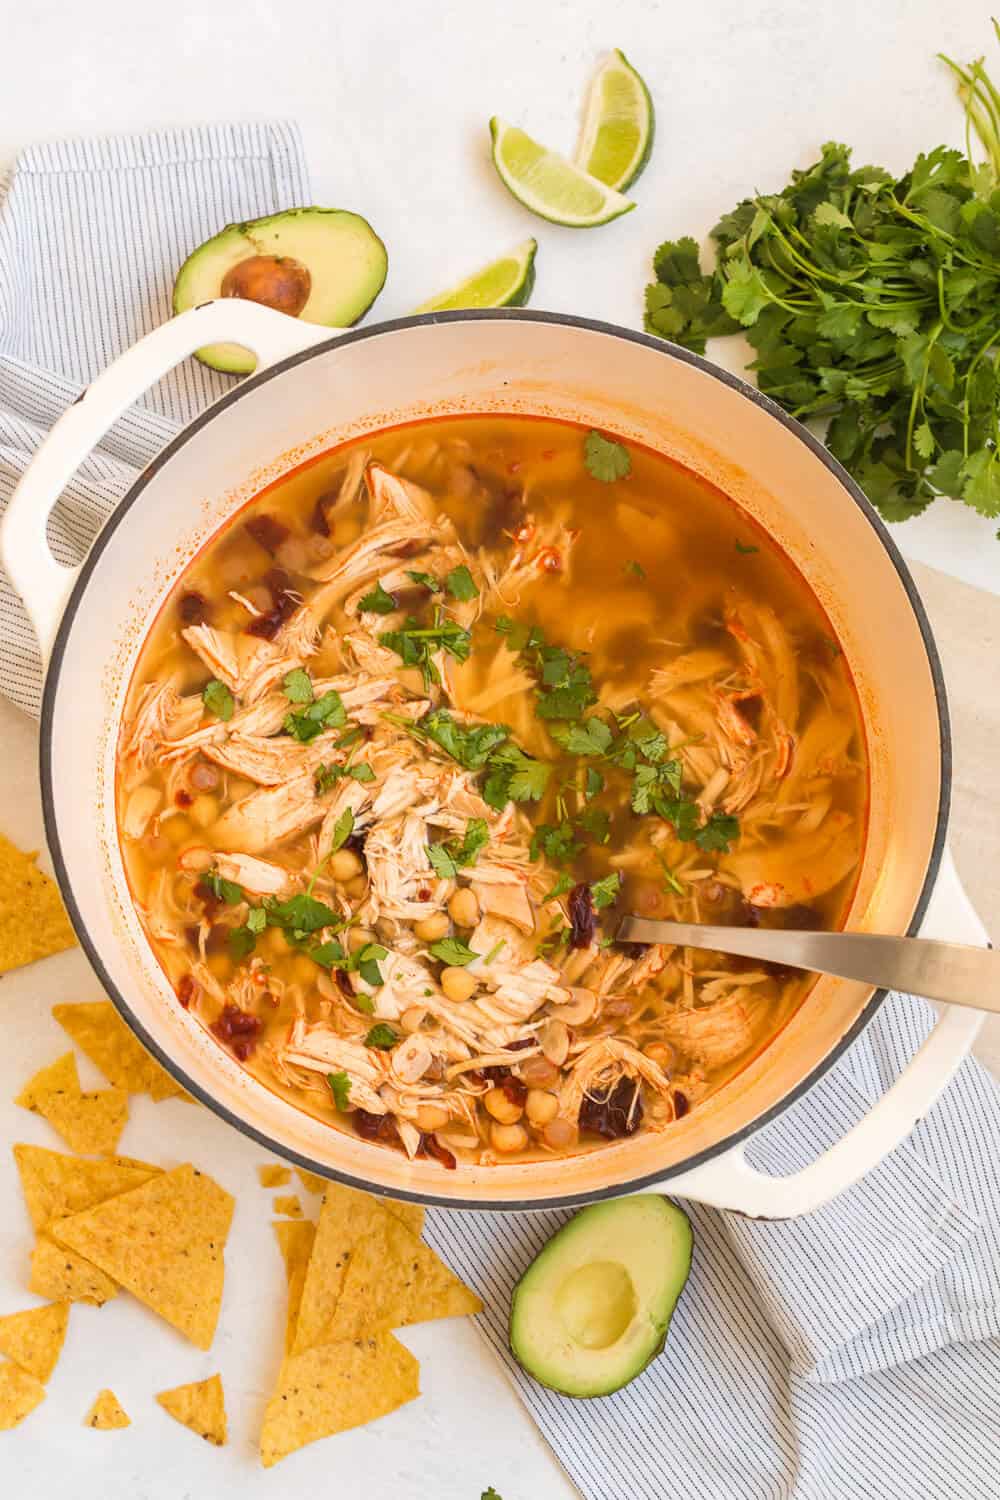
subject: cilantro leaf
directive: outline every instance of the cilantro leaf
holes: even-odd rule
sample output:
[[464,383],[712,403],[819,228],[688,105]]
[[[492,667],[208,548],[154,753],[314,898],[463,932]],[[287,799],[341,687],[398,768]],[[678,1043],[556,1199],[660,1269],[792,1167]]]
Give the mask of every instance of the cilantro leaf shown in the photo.
[[595,479],[605,483],[610,483],[628,476],[631,472],[631,457],[624,445],[605,437],[599,431],[591,430],[586,436],[584,448],[584,462],[589,474]]
[[508,726],[502,724],[462,725],[445,709],[431,709],[418,723],[417,728],[421,736],[436,744],[466,769],[479,771],[486,765],[493,751],[507,740],[511,732]]
[[392,1027],[385,1023],[378,1023],[370,1029],[365,1038],[365,1045],[370,1048],[382,1050],[390,1050],[397,1044],[398,1036]]
[[231,957],[235,962],[239,962],[253,952],[256,946],[256,935],[247,924],[228,930],[227,941]]
[[367,943],[353,957],[349,966],[355,969],[365,983],[374,988],[380,987],[384,981],[378,964],[387,957],[387,950],[381,945],[374,943]]
[[566,863],[582,850],[583,846],[576,840],[574,826],[569,820],[564,820],[557,824],[540,824],[535,827],[530,846],[531,859],[537,859],[543,856],[551,862],[557,864]]
[[284,732],[302,744],[310,742],[326,730],[341,727],[346,723],[346,711],[338,692],[331,690],[312,702],[302,712],[287,714],[282,724]]
[[232,717],[235,706],[235,701],[232,693],[226,684],[217,679],[212,679],[204,687],[202,693],[202,700],[205,708],[223,722],[228,722]]
[[544,902],[549,902],[569,892],[576,883],[571,875],[565,872],[557,878],[555,883],[543,898]]
[[465,966],[480,956],[466,943],[461,939],[451,937],[432,943],[429,947],[430,954],[447,966]]
[[465,834],[461,842],[438,842],[428,846],[428,856],[435,871],[442,879],[453,879],[461,868],[475,864],[480,851],[489,841],[489,827],[484,819],[474,818],[467,822]]
[[738,554],[745,555],[751,555],[759,552],[759,547],[755,545],[744,545],[737,539],[735,542],[735,549]]
[[199,884],[207,887],[216,900],[232,906],[246,900],[245,894],[241,886],[220,876],[217,871],[209,870],[199,877]]
[[611,728],[594,714],[577,723],[551,726],[550,732],[555,740],[571,754],[579,756],[602,756],[607,752],[613,737]]
[[394,612],[398,606],[394,596],[386,590],[378,580],[374,589],[362,597],[357,608],[362,612],[386,615]]
[[694,834],[694,842],[701,849],[707,852],[719,851],[728,852],[733,842],[739,837],[740,827],[737,817],[714,812],[703,827]]
[[369,783],[375,780],[375,774],[370,765],[365,762],[360,762],[352,766],[328,765],[320,764],[314,773],[314,783],[317,796],[328,791],[341,780],[345,778],[353,779],[361,783]]
[[289,672],[283,679],[283,688],[285,695],[290,701],[300,704],[310,704],[314,698],[314,693],[312,681],[307,672],[301,668],[296,668]]
[[534,760],[512,743],[508,742],[492,753],[489,764],[490,772],[484,790],[484,798],[490,806],[501,808],[510,800],[517,802],[539,801],[547,788],[552,769],[550,763]]
[[349,1076],[346,1072],[341,1071],[327,1075],[327,1081],[330,1087],[335,1107],[340,1112],[344,1112],[349,1108],[351,1082]]
[[469,569],[464,563],[452,569],[445,577],[445,587],[448,593],[455,599],[462,602],[471,600],[479,595],[479,590]]
[[340,849],[351,835],[354,829],[355,821],[354,813],[352,807],[346,807],[336,820],[334,824],[332,839],[328,853],[335,853]]
[[642,565],[635,559],[631,559],[625,563],[624,568],[625,573],[635,577],[641,581],[646,579],[646,572]]
[[379,644],[399,655],[404,667],[417,667],[421,670],[426,688],[439,682],[441,677],[432,658],[436,651],[442,650],[460,662],[467,661],[471,651],[471,633],[455,621],[447,617],[441,609],[437,607],[433,624],[428,627],[421,626],[416,618],[409,615],[400,629],[382,633],[379,637]]
[[329,926],[339,931],[345,924],[344,919],[326,904],[306,894],[301,893],[282,901],[266,897],[263,906],[268,924],[292,932],[308,934]]
[[600,910],[612,904],[618,896],[622,881],[622,877],[620,872],[615,871],[597,881],[591,883],[591,896],[595,910]]
[[429,573],[416,570],[407,570],[407,576],[416,584],[424,587],[433,594],[441,592],[442,585],[436,577]]

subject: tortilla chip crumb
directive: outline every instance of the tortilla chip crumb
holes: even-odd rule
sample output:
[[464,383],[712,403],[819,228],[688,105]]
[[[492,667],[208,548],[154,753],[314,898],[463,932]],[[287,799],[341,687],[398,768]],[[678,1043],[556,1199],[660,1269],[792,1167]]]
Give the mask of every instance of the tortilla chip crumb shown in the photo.
[[48,1380],[56,1364],[64,1342],[68,1321],[69,1307],[67,1302],[63,1301],[44,1306],[30,1309],[0,1317],[0,1352],[44,1384]]
[[295,1219],[301,1218],[303,1214],[302,1204],[297,1195],[277,1196],[274,1200],[274,1212]]
[[36,867],[37,852],[25,854],[0,833],[0,974],[4,973],[75,946],[76,939],[62,903],[58,888],[52,879]]
[[180,1386],[157,1394],[156,1400],[174,1419],[210,1443],[221,1446],[227,1441],[227,1422],[221,1377],[217,1374],[205,1380]]
[[11,1362],[0,1365],[0,1431],[13,1429],[43,1401],[46,1393],[44,1385],[33,1375],[15,1363]]
[[287,1185],[291,1179],[291,1172],[289,1168],[275,1164],[261,1164],[257,1169],[259,1182],[263,1188],[273,1188]]
[[131,1094],[149,1094],[155,1102],[184,1094],[184,1090],[160,1066],[140,1043],[109,1001],[57,1004],[51,1009],[54,1018],[111,1083]]
[[412,1354],[388,1333],[351,1342],[323,1345],[285,1359],[276,1390],[265,1411],[260,1444],[262,1466],[269,1467],[310,1442],[369,1422],[392,1411],[419,1396],[419,1364]]
[[47,1120],[73,1150],[84,1155],[112,1153],[128,1117],[127,1093],[119,1088],[85,1093],[81,1092],[74,1053],[68,1051],[54,1063],[38,1071],[29,1081],[15,1101],[20,1106],[38,1114]]
[[326,1178],[302,1168],[296,1168],[296,1173],[303,1185],[311,1194],[318,1195],[324,1193],[329,1184]]
[[204,1350],[210,1348],[219,1316],[224,1278],[224,1249],[234,1209],[234,1198],[205,1174],[187,1164],[153,1177],[143,1184],[80,1213],[55,1221],[50,1231],[58,1243],[79,1252]]
[[47,1235],[40,1234],[32,1253],[29,1290],[42,1297],[69,1302],[83,1302],[100,1306],[118,1294],[118,1284],[104,1272],[76,1252],[60,1245]]
[[112,1391],[106,1388],[98,1394],[85,1419],[85,1425],[96,1430],[108,1430],[125,1428],[131,1425],[131,1420]]

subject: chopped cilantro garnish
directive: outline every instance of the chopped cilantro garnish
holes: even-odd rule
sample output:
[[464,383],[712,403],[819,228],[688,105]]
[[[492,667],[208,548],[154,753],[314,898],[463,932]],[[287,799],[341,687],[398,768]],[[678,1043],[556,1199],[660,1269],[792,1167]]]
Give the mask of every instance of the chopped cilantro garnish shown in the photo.
[[543,898],[544,903],[554,900],[570,891],[576,883],[573,878],[567,873],[563,873],[557,879],[555,883]]
[[438,579],[430,573],[414,570],[407,570],[407,576],[416,584],[426,588],[430,592],[435,594],[441,592],[442,585]]
[[359,603],[359,610],[366,613],[389,614],[395,611],[398,606],[393,595],[384,589],[383,585],[378,580],[374,589],[362,598]]
[[226,684],[217,679],[213,679],[204,686],[202,693],[202,700],[205,708],[223,722],[229,721],[234,713],[235,701],[232,693]]
[[356,970],[364,982],[373,987],[382,986],[383,980],[378,964],[387,957],[387,950],[381,945],[374,943],[367,943],[353,956],[348,967]]
[[432,709],[413,727],[420,737],[426,737],[468,770],[480,770],[486,765],[492,753],[509,738],[511,730],[502,723],[490,724],[462,725],[445,709]]
[[602,774],[592,767],[587,767],[584,786],[585,795],[588,800],[599,794],[605,788],[605,780]]
[[552,736],[568,753],[578,756],[596,757],[605,755],[611,744],[613,736],[612,731],[606,723],[594,714],[576,723],[564,725],[554,723],[549,730]]
[[501,938],[495,943],[483,957],[483,961],[484,965],[489,965],[495,960],[506,945],[506,939]]
[[391,1050],[396,1044],[398,1037],[392,1027],[385,1023],[378,1023],[370,1029],[365,1038],[365,1045],[370,1048],[382,1050]]
[[587,434],[584,447],[584,462],[591,477],[606,484],[627,477],[631,472],[631,457],[624,445],[605,437],[599,431],[593,430]]
[[471,649],[471,634],[437,607],[434,613],[434,624],[430,627],[422,627],[416,617],[408,616],[400,629],[382,633],[379,637],[380,644],[400,656],[404,666],[420,668],[426,688],[440,682],[440,676],[432,655],[440,649],[462,663],[468,659]]
[[550,861],[557,864],[566,863],[582,850],[583,846],[576,841],[574,828],[571,822],[565,820],[557,824],[538,824],[534,831],[530,847],[531,859],[537,859],[544,855]]
[[489,841],[489,827],[484,819],[477,818],[468,820],[462,841],[439,842],[428,846],[428,856],[435,871],[442,879],[454,879],[460,868],[475,864],[480,851]]
[[256,935],[249,925],[244,925],[229,930],[227,937],[230,954],[235,962],[239,962],[253,952],[256,946]]
[[283,690],[286,696],[290,701],[300,704],[310,704],[314,698],[314,693],[312,681],[307,672],[301,668],[296,668],[289,672],[283,679]]
[[343,1112],[347,1110],[350,1102],[350,1092],[351,1082],[349,1076],[346,1072],[341,1071],[327,1075],[327,1080],[331,1090],[335,1107],[338,1111]]
[[732,843],[739,837],[739,822],[737,817],[713,812],[704,826],[695,833],[694,842],[702,850],[708,852],[728,852]]
[[372,997],[364,992],[359,991],[354,994],[352,1002],[356,1009],[366,1015],[374,1015],[375,1011],[375,1006]]
[[312,702],[302,712],[286,714],[283,724],[283,731],[301,743],[308,743],[326,730],[341,727],[346,723],[346,711],[339,694],[333,689]]
[[644,580],[647,576],[645,570],[637,560],[633,559],[627,562],[624,566],[624,570],[626,574],[634,576],[640,580]]
[[364,761],[352,766],[340,766],[335,764],[318,766],[314,774],[314,782],[317,795],[321,795],[330,790],[337,782],[346,777],[362,783],[374,782],[375,775],[370,765]]
[[591,884],[591,896],[595,910],[600,910],[612,904],[618,896],[622,879],[621,873],[616,871]]
[[326,904],[307,894],[298,894],[283,901],[278,901],[273,898],[265,898],[263,906],[268,925],[276,926],[293,933],[311,934],[328,926],[340,931],[345,925],[344,919]]
[[508,742],[492,753],[489,763],[489,770],[483,791],[484,800],[492,807],[502,809],[510,799],[516,802],[539,801],[545,792],[552,770],[551,765],[528,756],[512,742]]
[[335,821],[329,853],[336,853],[351,835],[354,828],[355,821],[353,809],[347,806]]
[[431,944],[428,950],[432,956],[448,966],[465,966],[480,956],[466,943],[460,939],[449,937]]
[[742,555],[751,555],[759,552],[759,548],[755,545],[744,545],[737,539],[735,543],[735,548],[736,552]]
[[246,899],[245,894],[241,886],[220,876],[216,871],[211,870],[202,874],[199,878],[199,884],[206,886],[217,900],[230,905],[235,905]]
[[465,564],[461,564],[450,571],[445,578],[445,587],[448,593],[456,600],[461,602],[468,601],[478,596],[479,590],[469,569]]
[[557,925],[552,927],[536,946],[536,954],[541,957],[549,956],[568,944],[571,934],[571,928],[565,924]]
[[657,857],[662,868],[665,887],[678,895],[684,895],[684,886],[668,865],[662,853],[657,850]]
[[581,812],[577,819],[578,827],[589,834],[598,844],[604,844],[609,841],[611,820],[610,815],[605,809],[594,807],[588,807]]

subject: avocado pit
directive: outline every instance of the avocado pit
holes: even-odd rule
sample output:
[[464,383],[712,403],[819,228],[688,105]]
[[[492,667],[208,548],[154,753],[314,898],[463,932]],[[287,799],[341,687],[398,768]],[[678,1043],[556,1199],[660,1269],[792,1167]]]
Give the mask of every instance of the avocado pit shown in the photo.
[[291,256],[257,255],[249,256],[229,269],[222,281],[220,294],[224,297],[236,297],[253,301],[294,317],[299,316],[308,301],[312,283],[311,274],[306,266]]

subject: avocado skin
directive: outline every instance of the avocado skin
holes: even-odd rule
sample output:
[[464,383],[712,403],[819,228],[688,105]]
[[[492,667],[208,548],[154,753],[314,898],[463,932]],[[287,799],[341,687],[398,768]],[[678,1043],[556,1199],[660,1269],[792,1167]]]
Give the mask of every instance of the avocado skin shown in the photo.
[[[509,1348],[524,1370],[540,1384],[560,1394],[579,1399],[594,1399],[616,1392],[636,1378],[663,1352],[672,1316],[690,1271],[693,1240],[690,1222],[678,1205],[660,1195],[642,1195],[593,1205],[580,1212],[554,1235],[523,1273],[513,1291],[509,1329]],[[639,1276],[640,1301],[651,1325],[624,1363],[617,1367],[603,1350],[595,1352],[580,1345],[568,1349],[569,1363],[560,1369],[560,1360],[534,1346],[530,1319],[538,1314],[538,1303],[544,1300],[545,1282],[550,1279],[552,1293],[558,1292],[560,1263],[567,1240],[585,1245],[593,1227],[597,1231],[595,1260],[613,1256],[625,1266],[637,1251],[640,1257],[654,1244],[651,1281],[648,1266]],[[616,1238],[619,1225],[626,1239],[630,1230],[637,1232],[643,1243],[630,1246]],[[573,1264],[587,1264],[587,1257],[569,1251]],[[611,1225],[612,1245],[599,1243]],[[558,1316],[553,1304],[549,1309],[554,1323]],[[626,1333],[638,1322],[635,1314]]]

